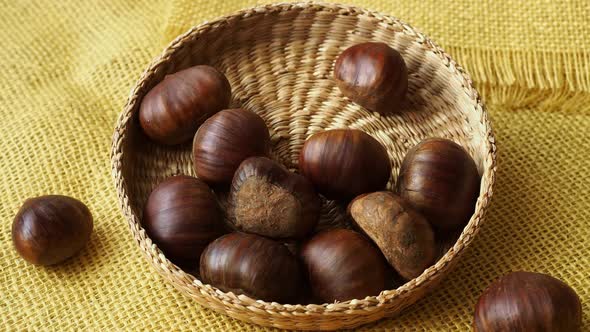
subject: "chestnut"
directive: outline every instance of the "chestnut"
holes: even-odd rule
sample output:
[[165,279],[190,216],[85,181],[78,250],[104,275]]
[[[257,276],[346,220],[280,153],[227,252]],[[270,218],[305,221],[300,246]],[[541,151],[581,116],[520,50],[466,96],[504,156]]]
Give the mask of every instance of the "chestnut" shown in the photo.
[[330,229],[319,233],[303,244],[300,253],[308,275],[311,289],[314,297],[327,303],[337,301],[345,301],[353,299],[360,299],[370,296],[378,295],[382,290],[386,289],[388,272],[387,263],[380,251],[364,236],[354,231],[346,229]]
[[435,262],[441,259],[455,245],[459,239],[463,229],[459,229],[449,232],[441,232],[435,233],[436,252],[435,257]]
[[350,203],[348,210],[355,224],[379,247],[389,263],[404,279],[409,280],[420,275],[426,268],[432,264],[435,257],[436,248],[434,234],[432,228],[425,218],[415,211],[400,197],[390,192],[382,191],[359,196]]
[[293,255],[298,256],[299,256],[299,252],[300,250],[301,244],[299,241],[293,240],[287,240],[284,242],[283,243]]
[[391,167],[386,149],[375,139],[362,131],[353,129],[336,129],[317,133],[308,138],[301,151],[299,159],[299,168],[302,174],[312,182],[317,190],[327,198],[344,200],[353,198],[363,193],[372,192],[384,189],[390,177]]
[[263,119],[255,113],[244,109],[231,109],[221,111],[204,122],[198,130],[193,140],[193,152],[194,168],[198,177],[211,185],[230,185],[235,172],[242,161],[253,156],[267,156],[270,152],[271,143],[268,129]]
[[334,68],[334,76],[337,85],[343,94],[353,101],[369,110],[385,115],[399,111],[400,105],[406,94],[408,86],[408,73],[406,65],[400,53],[386,44],[378,42],[367,42],[352,46],[343,51],[337,59]]
[[213,192],[204,182],[196,178],[184,175],[177,175],[169,178],[159,184],[151,193],[145,205],[142,223],[148,235],[152,240],[163,252],[168,259],[177,265],[188,270],[198,269],[200,256],[205,247],[212,241],[223,234],[223,216]]
[[203,65],[199,65],[168,75],[145,95],[141,104],[139,112],[139,122],[146,135],[157,142],[168,145],[174,145],[190,141],[199,127],[207,118],[223,109],[228,107],[231,97],[231,87],[225,76],[213,67]]
[[284,244],[253,234],[235,232],[223,236],[210,243],[202,254],[200,264],[200,275],[203,282],[208,283],[226,292],[232,292],[238,294],[244,294],[255,299],[285,303],[293,303],[297,300],[304,285],[304,279],[301,266],[297,259]]
[[90,238],[93,228],[93,218],[88,208],[78,200],[67,196],[55,195],[48,195],[27,199],[16,215],[12,225],[12,238],[14,246],[19,255],[27,261],[35,265],[51,265],[59,263],[76,254],[84,247]]
[[516,332],[523,331],[572,332],[581,331],[582,310],[580,299],[573,289],[563,282],[551,276],[539,273],[518,271],[510,273],[493,282],[483,293],[477,303],[474,316],[474,328],[475,332],[512,331]]
[[230,194],[229,214],[234,225],[238,230],[274,238],[300,238],[311,232],[318,222],[320,210],[320,200],[310,182],[301,175],[290,172],[280,164],[266,157],[250,157],[242,162],[235,173],[232,183]]
[[397,190],[400,196],[406,200],[417,210],[424,215],[433,226],[441,230],[451,230],[465,225],[473,213],[478,195],[480,179],[476,164],[467,152],[458,144],[446,139],[432,138],[423,141],[409,151],[402,162],[397,183]]

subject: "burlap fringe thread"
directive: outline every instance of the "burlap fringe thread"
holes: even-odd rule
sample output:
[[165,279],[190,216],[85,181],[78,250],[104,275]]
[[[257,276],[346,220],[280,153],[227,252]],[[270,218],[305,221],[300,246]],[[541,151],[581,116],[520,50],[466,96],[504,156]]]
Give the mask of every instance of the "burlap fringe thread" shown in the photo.
[[464,67],[469,69],[471,73],[479,82],[493,85],[514,86],[531,89],[548,89],[590,92],[590,52],[560,52],[538,51],[492,50],[486,50],[470,48],[452,47],[447,47],[448,51],[461,61]]

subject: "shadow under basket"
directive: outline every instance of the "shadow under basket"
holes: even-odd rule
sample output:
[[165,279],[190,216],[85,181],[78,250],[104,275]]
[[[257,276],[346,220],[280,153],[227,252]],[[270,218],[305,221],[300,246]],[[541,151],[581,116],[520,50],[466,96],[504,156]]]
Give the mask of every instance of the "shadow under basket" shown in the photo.
[[[248,9],[195,27],[177,38],[152,62],[136,84],[117,123],[112,146],[112,171],[120,204],[136,243],[157,272],[180,291],[204,306],[241,320],[267,326],[291,329],[328,330],[353,327],[395,315],[434,289],[457,262],[478,232],[490,202],[496,172],[496,146],[488,115],[468,74],[438,46],[428,38],[407,24],[395,18],[362,9],[333,4],[294,3],[273,5]],[[296,168],[299,152],[308,136],[320,131],[338,128],[355,128],[365,131],[386,147],[392,163],[392,173],[388,188],[392,188],[402,160],[408,150],[423,139],[430,137],[444,137],[461,144],[474,159],[482,179],[475,212],[453,247],[436,263],[416,278],[395,289],[383,291],[377,296],[330,304],[287,305],[262,301],[221,291],[202,282],[170,262],[147,236],[140,223],[143,206],[151,190],[164,179],[175,174],[194,175],[190,144],[169,148],[152,143],[141,131],[137,117],[140,104],[146,93],[167,75],[197,64],[209,64],[224,72],[232,86],[232,105],[254,111],[265,120],[271,134],[274,158],[291,168]],[[370,112],[353,103],[341,94],[332,77],[335,59],[347,47],[366,41],[378,41],[386,43],[400,52],[405,59],[409,72],[409,89],[401,113],[385,116]],[[319,228],[341,226],[346,219],[343,208],[334,202],[324,201]]]

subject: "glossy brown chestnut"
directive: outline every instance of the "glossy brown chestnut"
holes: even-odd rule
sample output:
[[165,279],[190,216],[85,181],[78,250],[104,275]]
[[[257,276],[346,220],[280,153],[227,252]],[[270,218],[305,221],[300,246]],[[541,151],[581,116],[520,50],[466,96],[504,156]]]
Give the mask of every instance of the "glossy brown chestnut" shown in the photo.
[[405,97],[408,86],[408,73],[406,65],[400,53],[383,43],[375,42],[368,42],[352,46],[342,52],[336,61],[334,69],[334,77],[338,86],[342,93],[356,103],[370,110],[383,114],[389,114],[399,111],[401,103]]
[[421,142],[408,152],[401,166],[397,184],[397,190],[400,196],[406,200],[417,210],[424,215],[434,227],[444,230],[454,229],[464,226],[473,214],[479,190],[480,179],[475,162],[461,146],[447,139],[432,138]]
[[368,296],[378,295],[382,290],[386,289],[388,272],[386,260],[378,249],[364,236],[354,231],[346,229],[330,229],[319,233],[303,244],[300,253],[309,277],[310,284],[314,297],[324,302],[345,301],[353,299],[362,299]]
[[144,132],[152,139],[157,142],[168,145],[174,145],[190,141],[201,124],[209,117],[223,109],[228,107],[231,97],[231,87],[225,76],[214,68],[206,65],[199,65],[168,75],[158,84],[147,93],[140,106],[139,115],[140,124]]
[[256,299],[267,301],[273,301],[281,303],[295,303],[299,296],[304,283],[301,266],[297,259],[284,244],[253,234],[235,232],[220,237],[207,246],[201,257],[200,268],[201,281],[208,283],[226,292],[233,292],[237,294],[244,294]]
[[234,176],[230,193],[229,214],[233,223],[238,230],[274,238],[300,238],[310,233],[318,222],[320,210],[320,200],[311,183],[303,176],[290,172],[280,164],[266,157],[250,157],[241,163]]
[[582,309],[580,299],[573,289],[563,282],[546,274],[519,271],[510,273],[493,282],[481,295],[475,309],[474,326],[475,332],[492,332],[499,331],[522,332],[534,331],[557,332],[572,332],[581,331]]
[[435,262],[441,259],[457,242],[462,232],[462,229],[458,229],[450,232],[441,232],[435,233],[436,251],[435,258]]
[[297,257],[299,256],[299,252],[301,247],[301,243],[299,241],[295,240],[288,240],[282,243],[288,248],[288,249],[291,253]]
[[411,208],[402,198],[388,191],[382,191],[363,195],[354,199],[349,205],[348,211],[356,225],[379,247],[389,263],[404,279],[409,280],[420,275],[426,268],[432,264],[435,257],[435,240],[432,228],[425,218]]
[[389,179],[391,171],[390,161],[386,150],[379,142],[369,135],[359,130],[349,129],[337,129],[317,133],[308,138],[303,147],[299,159],[299,168],[302,174],[310,180],[318,191],[329,199],[351,199],[363,193],[372,192],[384,189]]
[[204,182],[194,177],[180,175],[168,178],[157,186],[150,195],[145,206],[143,218],[143,225],[148,235],[153,241],[164,253],[166,257],[179,266],[190,270],[198,268],[200,255],[206,246],[212,241],[223,234],[223,216],[213,193]]
[[70,197],[58,195],[49,195],[27,199],[18,212],[13,222],[12,229],[12,238],[14,246],[19,255],[29,262],[36,265],[51,265],[59,263],[79,252],[86,244],[90,238],[93,228],[93,218],[88,208],[80,201]]
[[193,156],[195,172],[199,178],[212,185],[229,185],[240,163],[249,157],[256,156],[267,156],[270,151],[270,138],[268,129],[263,119],[253,112],[242,109],[230,109],[219,112],[204,122],[195,135],[193,145]]

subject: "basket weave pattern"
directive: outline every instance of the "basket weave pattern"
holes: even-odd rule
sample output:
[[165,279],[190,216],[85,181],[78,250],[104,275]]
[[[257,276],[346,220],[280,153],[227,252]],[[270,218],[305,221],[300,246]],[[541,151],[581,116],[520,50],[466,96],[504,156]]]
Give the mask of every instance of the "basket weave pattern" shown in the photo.
[[[250,9],[197,26],[176,39],[145,71],[132,91],[124,110],[119,118],[113,139],[112,154],[112,170],[120,203],[136,241],[147,258],[157,271],[178,289],[201,304],[239,319],[267,326],[296,329],[327,329],[348,328],[394,315],[432,290],[449,271],[472,241],[482,222],[492,194],[496,168],[496,149],[488,115],[468,75],[438,46],[414,28],[394,18],[365,10],[333,4],[280,4]],[[274,158],[291,168],[296,168],[299,152],[306,138],[319,131],[337,128],[356,128],[367,132],[385,146],[392,161],[392,179],[396,178],[402,160],[408,149],[427,137],[443,137],[451,139],[465,147],[474,159],[482,176],[481,187],[475,213],[456,244],[445,256],[421,275],[395,290],[383,291],[380,295],[338,303],[318,305],[285,305],[260,301],[241,295],[223,292],[184,272],[169,261],[147,236],[140,223],[142,208],[151,190],[166,177],[179,173],[193,175],[190,144],[172,148],[159,146],[149,141],[139,129],[137,113],[144,95],[166,75],[197,64],[209,64],[224,72],[232,86],[232,106],[246,108],[259,114],[266,122],[271,134]],[[365,41],[382,41],[401,52],[408,66],[409,79],[408,97],[400,114],[384,116],[369,112],[341,95],[331,76],[336,56],[347,47]],[[324,201],[319,228],[345,225],[344,207],[332,202]],[[387,187],[392,188],[393,179]]]

